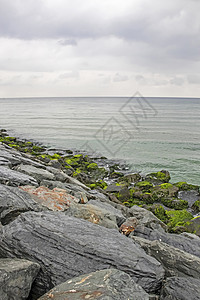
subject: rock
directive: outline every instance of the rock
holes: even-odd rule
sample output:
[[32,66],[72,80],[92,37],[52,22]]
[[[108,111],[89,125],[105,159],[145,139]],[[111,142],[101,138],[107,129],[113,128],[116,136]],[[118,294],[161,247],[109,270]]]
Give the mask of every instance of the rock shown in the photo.
[[156,240],[161,241],[167,244],[179,249],[196,256],[200,257],[200,239],[192,239],[181,234],[173,234],[161,232],[155,229],[153,230],[144,226],[137,226],[137,227],[134,232],[134,235],[151,241]]
[[111,184],[106,188],[106,192],[117,192],[121,191],[123,187],[119,185],[119,186],[114,183],[112,184]]
[[81,187],[85,190],[88,191],[90,190],[90,188],[86,186],[86,185],[82,183],[78,180],[74,178],[69,176],[70,175],[65,174],[66,178],[65,182],[68,183],[80,186]]
[[164,267],[166,272],[166,276],[169,277],[174,276],[185,277],[189,276],[195,278],[200,278],[200,258],[196,256],[190,254],[179,249],[162,242],[156,240],[154,241],[150,241],[139,237],[135,237],[134,240],[139,243],[140,246],[145,250],[147,254],[152,256],[162,263],[163,267]]
[[11,167],[12,166],[10,162],[10,161],[3,157],[0,157],[0,166],[6,166]]
[[40,212],[38,211],[46,210],[41,206],[27,193],[16,187],[11,187],[3,185],[0,184],[0,220],[4,226],[12,221],[20,214],[27,211],[35,211]]
[[124,179],[128,182],[131,183],[135,183],[141,180],[142,177],[141,176],[139,173],[134,173],[130,174],[124,175]]
[[56,300],[68,299],[72,300],[85,299],[104,299],[127,300],[127,299],[134,300],[149,300],[149,295],[144,291],[142,287],[135,283],[133,279],[127,274],[121,271],[114,269],[106,269],[87,274],[77,277],[71,279],[57,286],[41,297],[37,300],[47,300],[51,297]]
[[54,175],[48,171],[44,169],[35,167],[31,165],[28,165],[20,164],[17,168],[18,171],[24,173],[33,177],[39,182],[44,179],[48,180],[52,180],[54,179]]
[[195,279],[190,277],[186,278],[178,277],[169,277],[171,278],[167,278],[165,282],[161,291],[160,300],[171,300],[169,299],[178,300],[200,300],[200,280]]
[[36,180],[32,177],[21,173],[3,166],[0,166],[0,183],[12,186],[27,185],[29,185],[28,184],[37,186],[38,184]]
[[193,219],[188,221],[185,225],[186,228],[188,232],[193,233],[194,233],[198,236],[200,237],[200,216],[194,218]]
[[78,218],[84,219],[92,223],[97,224],[101,226],[103,226],[107,228],[118,229],[116,218],[113,214],[106,210],[91,204],[78,204],[76,205],[71,205],[65,214],[69,216],[72,216]]
[[23,154],[17,151],[12,149],[4,144],[5,145],[0,144],[0,157],[9,161],[9,165],[14,166],[18,165],[21,163],[23,163],[33,165],[37,167],[44,167],[43,165],[33,160],[29,159],[27,155]]
[[128,217],[133,217],[137,218],[138,222],[138,225],[143,225],[147,227],[152,229],[156,229],[162,232],[166,231],[167,230],[167,226],[160,220],[151,212],[147,210],[136,205],[135,205],[128,209],[127,216]]
[[117,225],[120,226],[124,221],[125,223],[126,218],[123,215],[121,211],[121,210],[118,209],[114,207],[110,204],[105,202],[103,202],[96,200],[91,200],[87,203],[90,204],[91,204],[106,210],[110,212],[110,213],[116,217]]
[[132,218],[129,218],[120,226],[119,231],[123,234],[127,236],[129,236],[130,233],[134,231],[138,223],[138,220],[134,217],[130,217]]
[[19,188],[25,191],[31,195],[35,197],[32,198],[41,205],[46,207],[54,211],[65,211],[71,204],[72,203],[78,203],[80,199],[75,198],[75,197],[69,194],[64,190],[63,189],[55,188],[52,190],[48,189],[47,187],[41,186],[37,188],[33,186],[24,186]]
[[40,268],[39,264],[23,259],[12,259],[7,258],[3,259],[0,259],[0,296],[2,300],[22,300],[27,299],[31,289],[31,286]]
[[24,257],[33,261],[40,263],[41,269],[33,285],[32,292],[32,299],[36,299],[43,294],[55,286],[73,277],[89,273],[95,271],[112,267],[122,271],[126,271],[132,278],[148,292],[154,292],[159,290],[164,274],[164,270],[159,262],[145,253],[134,241],[122,235],[116,230],[108,229],[77,218],[69,217],[60,212],[44,212],[40,213],[28,212],[19,216],[16,220],[2,228],[0,232],[0,256],[5,257],[15,256],[19,258]]
[[162,170],[157,172],[151,173],[146,175],[145,180],[147,180],[153,183],[154,184],[158,185],[164,183],[168,183],[170,179],[170,175],[168,171],[164,170]]
[[188,191],[179,191],[178,194],[178,198],[183,199],[181,200],[186,200],[188,203],[190,208],[194,203],[195,201],[200,200],[200,196],[198,191],[196,190],[190,190]]

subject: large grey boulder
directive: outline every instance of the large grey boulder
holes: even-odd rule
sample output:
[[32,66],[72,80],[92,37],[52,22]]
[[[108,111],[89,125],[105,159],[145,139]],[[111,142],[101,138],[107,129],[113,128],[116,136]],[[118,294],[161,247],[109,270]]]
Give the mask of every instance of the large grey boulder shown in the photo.
[[165,282],[161,291],[160,300],[200,300],[200,280],[188,277],[189,278],[175,277],[169,277],[171,278],[167,278]]
[[126,273],[115,269],[106,269],[87,274],[77,277],[71,279],[57,286],[41,297],[37,300],[48,300],[50,296],[55,300],[63,300],[68,299],[72,300],[89,299],[99,299],[128,300],[148,300],[149,296],[142,287],[135,283],[133,279]]
[[0,183],[5,184],[7,184],[12,186],[27,185],[33,185],[37,186],[38,184],[36,180],[31,176],[24,174],[21,173],[4,166],[0,166]]
[[71,216],[75,216],[73,217],[84,219],[95,224],[106,227],[107,228],[118,229],[117,223],[116,216],[107,210],[104,209],[91,204],[72,204],[74,205],[70,205],[70,206],[65,213],[66,215]]
[[20,164],[17,168],[18,171],[26,174],[33,177],[34,178],[39,182],[44,179],[49,180],[53,180],[55,175],[46,170],[42,168],[38,168],[34,166],[30,165]]
[[121,210],[118,209],[114,207],[110,204],[105,202],[103,202],[96,200],[91,200],[87,203],[90,204],[91,204],[103,209],[107,210],[108,211],[113,215],[116,217],[117,223],[119,227],[126,219],[123,215],[121,211]]
[[111,268],[115,268],[126,272],[140,285],[148,292],[154,292],[159,290],[164,274],[164,270],[160,263],[155,259],[147,255],[144,250],[137,245],[134,241],[122,235],[116,230],[108,229],[77,218],[67,216],[60,212],[43,212],[39,213],[31,212],[27,212],[19,216],[16,220],[0,229],[0,256],[5,257],[24,257],[33,261],[37,262],[41,265],[41,269],[34,283],[32,291],[32,298],[35,299],[46,292],[53,287],[73,277],[103,269]]
[[175,247],[186,252],[197,256],[200,257],[200,239],[198,238],[187,237],[187,236],[177,234],[163,233],[157,230],[153,230],[144,226],[139,226],[135,229],[134,234],[134,236],[142,237],[142,238],[153,241],[154,240],[158,240]]
[[151,241],[143,239],[144,238],[135,237],[134,240],[139,243],[140,246],[145,250],[147,254],[152,256],[156,258],[157,260],[161,262],[166,271],[166,276],[170,277],[173,276],[178,276],[183,277],[190,276],[194,278],[200,278],[200,258],[196,256],[190,254],[179,249],[162,242],[158,241]]
[[11,259],[8,258],[4,259],[0,259],[0,300],[26,300],[30,292],[32,284],[40,268],[39,264],[23,259]]
[[137,218],[138,222],[138,225],[143,225],[147,227],[152,229],[156,229],[162,232],[166,231],[167,230],[167,226],[160,220],[151,212],[147,210],[136,205],[135,205],[128,209],[127,216],[128,217],[133,217]]
[[11,222],[12,221],[20,214],[27,211],[40,211],[45,210],[45,208],[41,206],[35,201],[34,202],[33,197],[26,192],[16,187],[11,187],[3,185],[0,184],[0,220],[3,225],[5,225]]

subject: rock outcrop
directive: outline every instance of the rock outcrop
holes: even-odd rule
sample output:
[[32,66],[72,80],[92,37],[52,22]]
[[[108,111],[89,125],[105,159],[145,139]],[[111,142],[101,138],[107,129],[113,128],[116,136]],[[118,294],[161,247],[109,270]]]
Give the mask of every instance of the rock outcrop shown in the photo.
[[71,299],[69,300],[86,299],[99,299],[128,300],[126,299],[135,300],[146,300],[150,299],[148,294],[137,284],[134,281],[128,274],[118,270],[114,269],[106,269],[87,274],[77,277],[75,277],[57,286],[41,297],[37,300],[48,300],[52,297],[54,300]]
[[21,215],[13,222],[1,228],[0,235],[0,257],[11,257],[15,256],[19,258],[24,257],[40,264],[41,270],[33,285],[32,292],[33,299],[36,299],[54,286],[63,282],[72,277],[86,274],[90,272],[113,267],[127,273],[147,292],[155,292],[160,288],[164,274],[164,270],[159,262],[155,259],[147,255],[144,250],[131,240],[114,230],[108,229],[91,223],[84,220],[66,216],[61,212],[44,212],[38,213],[32,212],[28,212]]
[[0,259],[0,300],[24,300],[28,298],[32,284],[37,275],[40,268],[39,264],[23,259],[12,259],[7,258],[3,259]]

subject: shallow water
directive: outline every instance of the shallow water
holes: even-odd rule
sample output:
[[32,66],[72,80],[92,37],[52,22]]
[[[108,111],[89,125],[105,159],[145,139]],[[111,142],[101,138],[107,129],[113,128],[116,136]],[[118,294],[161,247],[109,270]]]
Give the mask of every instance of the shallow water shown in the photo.
[[200,99],[178,98],[143,98],[139,97],[133,98],[117,97],[101,98],[44,98],[0,99],[0,128],[8,129],[11,134],[39,141],[54,147],[83,149],[91,151],[97,151],[110,158],[117,158],[124,159],[132,165],[132,169],[145,173],[151,171],[165,169],[169,170],[172,176],[172,181],[186,181],[200,185]]

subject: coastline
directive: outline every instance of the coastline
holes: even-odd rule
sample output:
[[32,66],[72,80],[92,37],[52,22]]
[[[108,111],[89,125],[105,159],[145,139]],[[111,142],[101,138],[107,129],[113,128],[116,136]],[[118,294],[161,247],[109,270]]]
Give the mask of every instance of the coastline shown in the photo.
[[[85,153],[76,153],[71,150],[56,150],[37,143],[8,136],[6,130],[0,130],[0,220],[1,224],[0,231],[0,260],[7,259],[27,259],[33,263],[31,280],[28,291],[29,299],[37,299],[55,286],[74,277],[95,272],[94,277],[99,280],[99,270],[110,270],[115,269],[126,274],[134,286],[134,291],[127,287],[126,294],[131,300],[131,294],[139,288],[135,285],[140,284],[141,299],[161,299],[166,292],[166,279],[176,276],[178,281],[186,275],[191,280],[196,279],[196,274],[200,274],[200,254],[199,250],[200,242],[200,216],[193,217],[200,212],[200,187],[182,182],[170,183],[170,173],[166,170],[160,170],[144,175],[129,172],[126,165],[120,164],[102,157],[92,157]],[[166,262],[167,256],[166,251],[183,260],[173,267],[173,272]],[[147,272],[144,279],[141,263],[146,260],[146,267],[152,275]],[[181,270],[181,264],[187,261],[188,272]],[[189,263],[191,254],[198,267]],[[55,298],[59,288],[50,292]],[[134,267],[136,262],[141,266],[137,271]],[[73,269],[68,263],[71,258],[73,262]],[[117,274],[119,282],[123,274]],[[155,255],[154,250],[159,252],[161,256]],[[121,299],[119,290],[116,299]],[[70,240],[74,246],[69,248]],[[146,251],[139,254],[142,248]],[[124,257],[124,249],[128,250]],[[121,262],[117,261],[120,254]],[[9,285],[5,279],[4,285]],[[64,289],[69,289],[66,283]],[[109,273],[103,273],[105,277]],[[57,261],[57,257],[62,260]]]

